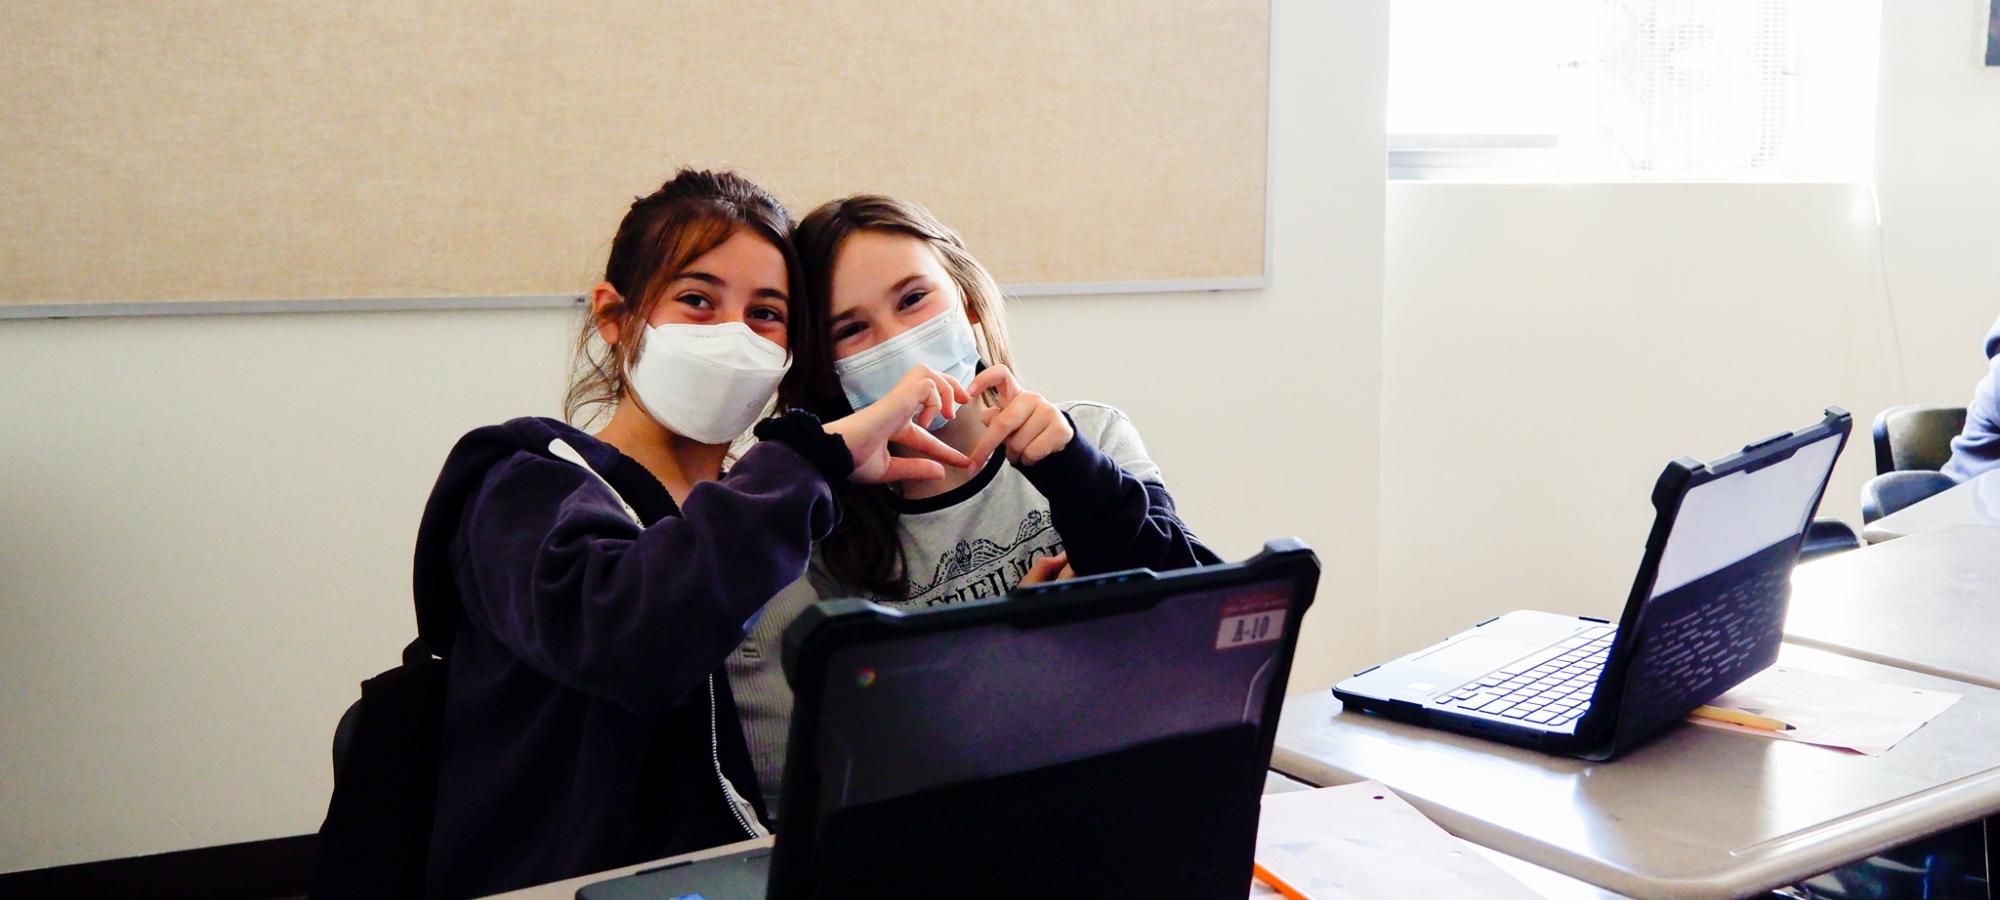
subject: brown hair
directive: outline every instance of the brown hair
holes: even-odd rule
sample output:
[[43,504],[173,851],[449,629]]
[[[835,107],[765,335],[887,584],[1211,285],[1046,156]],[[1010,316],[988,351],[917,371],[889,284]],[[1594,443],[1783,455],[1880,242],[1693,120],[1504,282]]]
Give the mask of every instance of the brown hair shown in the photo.
[[[871,231],[905,235],[925,242],[959,290],[969,314],[983,363],[1013,367],[1003,308],[1004,296],[992,276],[968,251],[961,237],[917,203],[880,195],[859,195],[827,202],[806,215],[794,233],[804,271],[805,292],[818,327],[810,338],[816,345],[811,354],[815,368],[802,385],[808,407],[828,419],[852,412],[833,370],[832,336],[824,324],[830,317],[832,272],[841,246],[854,233]],[[907,599],[909,567],[903,558],[898,515],[888,503],[887,488],[859,485],[849,494],[846,515],[820,547],[823,567],[844,585],[893,601]]]
[[793,362],[777,393],[779,409],[803,407],[805,379],[826,364],[816,355],[825,346],[815,335],[824,319],[804,297],[802,267],[791,239],[794,223],[787,209],[767,191],[735,173],[683,169],[652,194],[634,199],[612,241],[603,280],[614,288],[624,301],[599,312],[587,308],[577,339],[572,377],[565,397],[564,414],[571,422],[594,420],[627,393],[627,376],[640,341],[625,339],[608,345],[599,338],[600,324],[613,323],[621,336],[639,335],[662,289],[693,261],[727,241],[737,230],[748,230],[770,242],[784,256],[788,275],[787,332]]

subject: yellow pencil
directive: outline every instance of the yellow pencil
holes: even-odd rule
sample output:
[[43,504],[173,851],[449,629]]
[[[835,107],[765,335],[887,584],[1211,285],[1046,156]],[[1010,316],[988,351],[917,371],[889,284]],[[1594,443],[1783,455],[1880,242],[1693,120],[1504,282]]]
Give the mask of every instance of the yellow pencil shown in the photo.
[[1253,877],[1271,887],[1288,900],[1311,900],[1310,896],[1301,891],[1284,880],[1267,868],[1253,860]]
[[1762,730],[1777,732],[1794,730],[1794,726],[1773,718],[1733,709],[1704,705],[1692,711],[1691,715],[1701,718]]

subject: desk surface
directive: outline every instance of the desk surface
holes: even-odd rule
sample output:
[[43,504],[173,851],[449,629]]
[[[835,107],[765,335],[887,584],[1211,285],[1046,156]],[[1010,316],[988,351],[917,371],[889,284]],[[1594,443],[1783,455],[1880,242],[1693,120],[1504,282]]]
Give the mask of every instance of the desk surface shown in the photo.
[[1449,831],[1468,840],[1619,893],[1642,897],[1733,897],[1796,881],[1933,832],[2000,811],[2000,692],[1804,647],[1786,646],[1779,660],[1802,669],[1964,694],[1958,703],[1880,758],[1689,725],[1677,725],[1609,764],[1574,760],[1348,712],[1328,693],[1294,697],[1286,702],[1272,767],[1312,784],[1335,784],[1370,778],[1384,782]]
[[[495,896],[515,900],[572,900],[577,889],[585,885],[673,862],[698,860],[768,845],[774,840],[767,838],[738,843],[518,890]],[[1622,900],[1618,897],[1571,878],[1481,847],[1473,847],[1479,852],[1534,890],[1551,900]],[[1267,773],[1265,794],[1312,789],[1311,786],[1274,771]]]
[[1813,561],[1796,567],[1786,629],[1788,641],[1863,659],[2000,689],[2000,655],[1993,650],[1995,636],[2000,634],[2000,527],[1955,525]]
[[1864,526],[1862,536],[1867,543],[1879,543],[1941,527],[1963,524],[2000,526],[2000,471],[1995,469]]

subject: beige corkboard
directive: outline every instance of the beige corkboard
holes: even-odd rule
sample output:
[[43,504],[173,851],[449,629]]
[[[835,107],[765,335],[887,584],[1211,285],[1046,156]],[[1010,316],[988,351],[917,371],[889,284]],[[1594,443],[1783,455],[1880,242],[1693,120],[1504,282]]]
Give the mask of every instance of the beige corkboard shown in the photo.
[[167,301],[483,297],[576,293],[594,281],[623,208],[683,163],[739,169],[770,187],[799,214],[833,195],[872,190],[919,199],[956,227],[1005,284],[1252,280],[1264,274],[1269,0],[1005,0],[521,3],[479,2],[98,2],[17,0],[0,5],[0,121],[6,125],[0,182],[0,305]]

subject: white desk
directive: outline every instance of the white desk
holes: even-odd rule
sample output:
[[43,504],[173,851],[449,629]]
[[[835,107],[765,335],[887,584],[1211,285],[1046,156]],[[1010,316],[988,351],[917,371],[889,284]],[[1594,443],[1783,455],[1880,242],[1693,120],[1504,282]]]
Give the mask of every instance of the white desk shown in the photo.
[[2000,469],[1983,474],[1864,526],[1861,537],[1868,543],[1878,543],[1945,526],[1964,524],[2000,526]]
[[655,868],[670,863],[705,859],[771,845],[775,838],[765,838],[735,843],[563,880],[530,887],[490,896],[494,898],[511,898],[515,900],[573,900],[578,889],[586,885],[612,878],[633,874],[639,870]]
[[1801,564],[1795,569],[1786,629],[1787,641],[1863,659],[2000,689],[2000,654],[1994,647],[2000,636],[2000,527],[1954,525]]
[[[523,889],[494,896],[516,900],[571,900],[579,888],[585,885],[673,862],[697,860],[770,845],[772,838],[738,843]],[[1472,848],[1550,900],[1622,900],[1617,896],[1548,870],[1481,847]],[[1312,786],[1274,771],[1267,773],[1265,794],[1309,790]]]
[[1736,897],[1797,881],[1916,838],[2000,811],[2000,692],[1803,647],[1786,646],[1779,659],[1798,668],[1965,694],[1957,704],[1880,758],[1679,724],[1608,764],[1563,758],[1345,711],[1329,692],[1295,697],[1286,702],[1272,768],[1313,784],[1336,784],[1371,778],[1387,784],[1443,827],[1462,838],[1615,892],[1640,897]]

